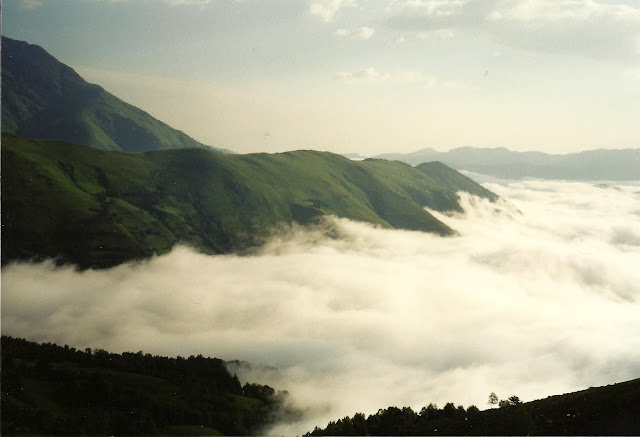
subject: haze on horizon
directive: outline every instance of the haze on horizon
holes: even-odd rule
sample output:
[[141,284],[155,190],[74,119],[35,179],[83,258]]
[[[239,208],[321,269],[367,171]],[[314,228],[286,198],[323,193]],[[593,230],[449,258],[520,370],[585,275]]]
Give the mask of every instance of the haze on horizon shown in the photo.
[[391,152],[411,152],[428,146],[442,151],[461,146],[493,147],[563,153],[599,148],[634,148],[640,146],[640,6],[635,1],[582,0],[491,0],[487,1],[443,0],[268,0],[152,0],[134,1],[64,0],[53,2],[37,0],[4,0],[2,5],[3,35],[39,45],[91,81],[206,144],[241,152],[271,152],[307,148],[368,155]]

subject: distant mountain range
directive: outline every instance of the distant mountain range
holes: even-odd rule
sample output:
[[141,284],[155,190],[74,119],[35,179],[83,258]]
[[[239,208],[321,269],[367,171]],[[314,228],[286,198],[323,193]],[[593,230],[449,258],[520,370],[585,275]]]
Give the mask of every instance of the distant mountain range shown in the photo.
[[527,177],[553,179],[582,180],[610,180],[615,181],[640,180],[640,148],[612,150],[601,149],[563,155],[548,154],[539,152],[516,152],[503,148],[485,148],[461,147],[443,153],[429,148],[406,154],[389,153],[378,155],[375,158],[401,161],[413,165],[431,161],[440,161],[456,170],[466,170],[501,178],[518,179]]
[[202,148],[135,153],[103,151],[58,141],[25,139],[6,133],[2,137],[2,264],[15,260],[52,258],[86,267],[106,267],[168,251],[176,243],[183,242],[209,253],[223,253],[242,250],[261,243],[273,228],[282,223],[307,223],[323,215],[333,215],[392,228],[416,230],[448,235],[455,232],[426,211],[425,206],[441,211],[460,210],[457,192],[463,191],[494,200],[495,195],[465,176],[437,162],[412,167],[404,163],[381,160],[352,161],[344,157],[326,152],[300,151],[277,154],[222,154]]
[[61,63],[39,46],[15,40],[2,36],[2,131],[29,138],[61,140],[107,150],[134,151],[208,147],[183,133],[154,118],[146,112],[119,99],[106,91],[100,86],[88,83],[71,68]]

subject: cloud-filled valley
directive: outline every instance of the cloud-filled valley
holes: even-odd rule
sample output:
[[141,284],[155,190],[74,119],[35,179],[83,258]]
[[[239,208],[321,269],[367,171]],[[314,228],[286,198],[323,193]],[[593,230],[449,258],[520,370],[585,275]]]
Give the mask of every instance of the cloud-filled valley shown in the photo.
[[[640,273],[640,184],[616,185],[527,180],[515,182],[491,181],[483,184],[503,198],[495,204],[461,193],[465,214],[453,215],[433,214],[460,233],[457,237],[443,238],[424,233],[383,229],[334,217],[312,228],[285,227],[264,246],[249,256],[199,254],[187,247],[178,247],[167,255],[106,270],[80,272],[71,267],[56,268],[53,263],[11,264],[2,269],[2,334],[55,343],[120,351],[142,351],[169,356],[199,354],[251,362],[254,370],[235,368],[241,378],[290,391],[292,401],[307,412],[302,422],[278,427],[273,433],[298,434],[359,411],[369,414],[391,405],[419,408],[431,402],[484,406],[491,390],[503,398],[515,394],[527,400],[640,377]],[[279,370],[260,370],[259,364],[275,367]]]

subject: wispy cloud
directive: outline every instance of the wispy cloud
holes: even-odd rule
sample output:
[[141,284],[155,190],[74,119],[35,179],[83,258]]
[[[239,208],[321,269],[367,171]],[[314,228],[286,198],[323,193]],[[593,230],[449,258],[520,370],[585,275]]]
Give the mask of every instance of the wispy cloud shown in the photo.
[[371,38],[375,32],[374,28],[364,26],[355,30],[351,30],[342,28],[336,30],[335,35],[343,37],[347,37],[351,36],[367,40]]
[[355,4],[355,0],[312,0],[309,7],[309,12],[313,15],[317,16],[328,22],[332,21],[334,16],[342,7],[351,5]]
[[449,80],[441,80],[435,75],[430,75],[417,71],[402,71],[394,73],[385,72],[385,73],[379,71],[373,67],[368,67],[352,72],[340,72],[335,75],[335,78],[349,84],[376,84],[383,83],[392,84],[398,86],[409,86],[423,88],[435,88],[437,87],[447,89],[469,89],[474,87],[464,82]]
[[390,14],[387,23],[391,28],[404,32],[413,32],[420,36],[435,32],[452,32],[463,29],[475,29],[486,33],[499,43],[531,51],[581,55],[590,57],[627,60],[631,56],[639,56],[640,18],[640,8],[637,4],[620,2],[607,2],[592,0],[564,0],[560,1],[542,0],[533,2],[525,0],[502,1],[492,0],[482,2],[431,0],[415,0],[407,2]]
[[353,72],[341,72],[337,73],[336,78],[341,80],[347,83],[375,83],[388,80],[391,76],[389,73],[381,73],[377,71],[374,67],[369,67]]
[[165,0],[169,5],[176,6],[204,6],[212,2],[210,1],[212,0]]
[[28,10],[32,10],[41,7],[43,4],[42,0],[21,0],[21,4],[20,4],[22,8]]
[[395,77],[398,82],[403,84],[423,86],[426,87],[433,87],[437,85],[438,81],[437,77],[433,75],[426,75],[420,72],[412,71],[407,71],[405,72],[398,73]]

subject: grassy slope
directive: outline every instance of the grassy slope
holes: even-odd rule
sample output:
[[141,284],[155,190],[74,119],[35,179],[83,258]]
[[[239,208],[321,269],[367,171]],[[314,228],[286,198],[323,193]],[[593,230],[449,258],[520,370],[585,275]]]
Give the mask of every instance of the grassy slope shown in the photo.
[[272,154],[230,155],[199,149],[170,150],[144,153],[107,152],[55,141],[27,140],[4,133],[2,144],[2,218],[4,229],[2,236],[2,263],[18,259],[55,257],[87,267],[104,267],[166,251],[180,240],[210,253],[221,253],[244,249],[260,243],[272,228],[282,222],[307,222],[318,216],[329,214],[388,227],[433,232],[449,236],[453,231],[424,210],[424,205],[439,210],[458,209],[455,192],[466,187],[452,179],[441,182],[438,175],[432,175],[398,162],[374,161],[355,162],[334,154],[311,151],[302,151]]
[[[474,195],[487,198],[493,200],[497,200],[497,196],[493,193],[466,176],[440,162],[435,161],[420,164],[415,168],[435,179],[446,186],[456,187],[458,191],[464,191]],[[449,198],[445,201],[450,202],[457,200]]]
[[7,38],[2,36],[2,130],[24,137],[61,140],[107,150],[145,151],[150,150],[205,147],[199,143],[182,132],[172,128],[139,109],[122,101],[98,86],[85,82],[74,70],[58,61],[39,46]]

